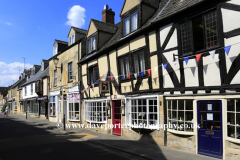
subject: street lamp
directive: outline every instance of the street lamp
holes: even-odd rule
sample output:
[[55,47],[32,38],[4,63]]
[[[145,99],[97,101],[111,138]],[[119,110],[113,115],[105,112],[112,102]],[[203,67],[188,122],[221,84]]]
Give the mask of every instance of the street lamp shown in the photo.
[[58,61],[59,63],[59,59],[57,57],[53,58],[53,59],[55,66],[55,68],[61,68],[61,72],[62,74],[62,69],[63,67],[61,63],[61,67],[57,67]]

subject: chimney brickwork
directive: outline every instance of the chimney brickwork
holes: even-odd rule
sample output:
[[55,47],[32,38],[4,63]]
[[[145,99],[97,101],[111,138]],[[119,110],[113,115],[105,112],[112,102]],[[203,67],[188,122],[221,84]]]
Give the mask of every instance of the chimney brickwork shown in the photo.
[[115,12],[112,11],[112,9],[109,9],[107,4],[106,6],[105,4],[104,9],[102,12],[102,21],[106,23],[116,24],[115,23]]

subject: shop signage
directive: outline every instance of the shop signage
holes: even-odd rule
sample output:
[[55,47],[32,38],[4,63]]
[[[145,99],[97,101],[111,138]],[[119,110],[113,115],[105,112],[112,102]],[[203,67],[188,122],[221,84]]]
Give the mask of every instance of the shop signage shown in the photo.
[[109,93],[110,91],[110,85],[108,81],[100,81],[100,94],[105,93]]

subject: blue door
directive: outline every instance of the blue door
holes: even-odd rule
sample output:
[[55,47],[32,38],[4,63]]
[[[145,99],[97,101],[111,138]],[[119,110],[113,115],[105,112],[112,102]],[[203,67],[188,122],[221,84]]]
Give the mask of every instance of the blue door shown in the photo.
[[201,154],[214,157],[221,158],[223,157],[223,148],[222,127],[222,105],[221,101],[199,101],[198,104],[198,123],[200,127],[198,130],[198,153]]

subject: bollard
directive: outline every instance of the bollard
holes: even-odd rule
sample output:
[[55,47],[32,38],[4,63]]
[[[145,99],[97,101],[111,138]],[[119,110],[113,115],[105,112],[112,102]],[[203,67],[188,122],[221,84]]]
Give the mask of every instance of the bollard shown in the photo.
[[26,112],[26,120],[27,118],[27,110]]
[[65,113],[63,119],[64,131],[65,129]]

